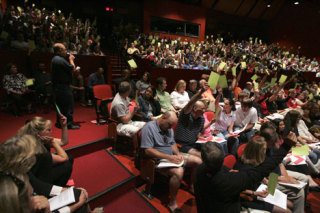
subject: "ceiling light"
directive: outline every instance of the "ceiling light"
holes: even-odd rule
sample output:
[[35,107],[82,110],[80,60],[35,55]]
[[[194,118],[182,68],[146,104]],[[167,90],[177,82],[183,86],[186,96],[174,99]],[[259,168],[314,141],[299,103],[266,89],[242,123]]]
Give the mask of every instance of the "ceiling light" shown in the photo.
[[272,6],[269,4],[266,6],[269,8]]
[[299,1],[295,1],[294,3],[295,5],[299,5]]

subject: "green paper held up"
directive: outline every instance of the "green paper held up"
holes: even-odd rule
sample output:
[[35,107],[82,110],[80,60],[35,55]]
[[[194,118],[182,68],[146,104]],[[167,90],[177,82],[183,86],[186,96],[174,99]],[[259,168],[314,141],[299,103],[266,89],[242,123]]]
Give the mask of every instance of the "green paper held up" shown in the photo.
[[221,75],[219,78],[218,83],[221,88],[228,88],[228,85],[226,75]]
[[259,76],[255,74],[255,76],[254,74],[251,78],[252,81],[256,81],[257,80]]
[[208,80],[208,85],[209,85],[211,89],[215,89],[217,85],[220,75],[218,73],[212,72],[211,73]]
[[279,83],[282,84],[286,81],[287,77],[286,75],[281,75],[280,80],[279,78]]

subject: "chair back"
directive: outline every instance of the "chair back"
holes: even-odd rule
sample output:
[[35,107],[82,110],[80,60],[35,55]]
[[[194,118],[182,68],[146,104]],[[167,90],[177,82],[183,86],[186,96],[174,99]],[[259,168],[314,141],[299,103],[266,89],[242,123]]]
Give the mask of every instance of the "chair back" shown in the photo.
[[242,158],[241,157],[243,154],[245,148],[247,144],[242,144],[238,147],[237,152],[238,158]]
[[112,86],[107,84],[100,84],[102,85],[97,85],[93,86],[93,94],[96,99],[104,100],[105,99],[112,98],[113,96],[112,90]]
[[236,162],[236,157],[234,155],[230,154],[228,155],[226,155],[224,159],[223,165],[228,168],[231,169],[233,168]]
[[204,117],[205,115],[209,122],[211,122],[215,117],[215,116],[214,112],[210,111],[206,111],[205,113],[204,111]]

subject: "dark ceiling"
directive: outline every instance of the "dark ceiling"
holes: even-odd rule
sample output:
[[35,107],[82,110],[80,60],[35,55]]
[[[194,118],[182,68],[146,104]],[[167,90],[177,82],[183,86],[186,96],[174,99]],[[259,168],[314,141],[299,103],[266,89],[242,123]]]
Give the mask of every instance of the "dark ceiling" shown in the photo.
[[[282,7],[299,7],[299,5],[295,5],[294,2],[299,2],[299,4],[307,4],[312,7],[316,8],[320,11],[320,0],[299,0],[301,1],[295,0],[175,0],[183,3],[206,7],[211,10],[220,12],[234,16],[239,16],[248,18],[264,20],[267,21],[273,19],[280,12]],[[270,5],[270,7],[267,6]]]

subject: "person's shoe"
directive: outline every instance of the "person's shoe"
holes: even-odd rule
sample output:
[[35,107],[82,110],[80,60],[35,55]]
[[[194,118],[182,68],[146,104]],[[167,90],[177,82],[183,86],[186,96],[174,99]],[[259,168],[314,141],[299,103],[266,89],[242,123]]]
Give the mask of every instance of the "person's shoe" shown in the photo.
[[70,124],[69,126],[68,124],[68,129],[74,129],[72,130],[80,129],[80,126],[75,124]]

